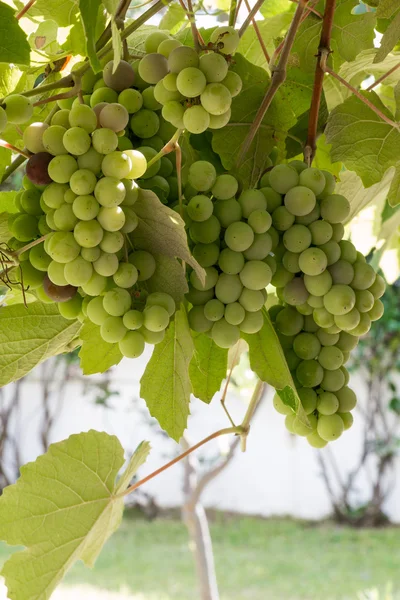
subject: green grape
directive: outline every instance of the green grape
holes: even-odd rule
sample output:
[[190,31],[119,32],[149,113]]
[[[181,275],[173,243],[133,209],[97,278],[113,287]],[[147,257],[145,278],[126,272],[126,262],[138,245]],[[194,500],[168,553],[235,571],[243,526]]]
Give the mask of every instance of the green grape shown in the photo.
[[295,435],[294,424],[295,418],[296,420],[296,415],[294,414],[288,414],[285,418],[285,426],[288,431],[292,434]]
[[[147,108],[150,110],[160,110],[162,107],[162,102],[159,102],[154,96],[156,87],[151,85],[142,91],[143,104],[143,108]],[[157,84],[158,88],[157,87],[158,92],[157,95],[158,97],[163,96],[164,99],[166,99],[168,90],[163,83],[161,88],[161,84],[160,80]],[[163,80],[164,82],[165,77],[169,77],[166,75]],[[133,112],[137,112],[136,110]]]
[[289,212],[285,206],[279,206],[273,211],[272,216],[272,222],[275,228],[279,231],[285,231],[289,229],[294,223],[295,217]]
[[315,360],[303,360],[299,365],[296,370],[296,376],[301,385],[306,388],[312,388],[318,386],[322,382],[324,375],[324,371],[320,364]]
[[305,316],[312,315],[313,311],[313,307],[312,307],[307,303],[309,302],[304,302],[306,303],[298,304],[296,307],[299,313]]
[[204,305],[206,302],[214,297],[214,290],[209,290],[203,291],[197,290],[191,286],[189,286],[189,291],[186,295],[187,300],[194,306],[200,305]]
[[172,174],[174,170],[174,166],[170,159],[166,157],[163,157],[159,160],[161,160],[161,164],[160,168],[159,175],[165,178],[167,178]]
[[206,78],[207,82],[211,83],[214,82],[222,82],[226,76],[228,72],[228,64],[226,60],[222,55],[212,52],[211,52],[200,57],[199,65],[199,69],[203,72]]
[[242,291],[239,297],[238,301],[245,310],[247,312],[256,312],[262,309],[264,305],[266,300],[266,296],[264,295],[263,290],[251,290],[245,287]]
[[177,85],[177,79],[178,75],[175,73],[170,73],[164,77],[162,81],[164,86],[167,91],[171,92],[175,92],[178,90]]
[[30,189],[23,192],[20,198],[20,204],[23,211],[30,215],[34,216],[38,216],[42,215],[42,210],[40,204],[40,199],[41,195],[39,190],[35,189]]
[[66,128],[60,125],[52,125],[43,132],[42,142],[44,147],[46,151],[55,156],[64,154],[68,153],[66,149],[63,142],[63,137],[67,130]]
[[210,123],[210,115],[201,105],[195,105],[191,107],[186,109],[183,116],[183,120],[184,128],[188,130],[190,133],[197,134],[203,133],[209,127]]
[[340,333],[341,329],[334,324],[329,327],[326,328],[326,331],[331,334]]
[[26,242],[30,241],[38,235],[38,221],[36,217],[32,215],[24,214],[17,215],[13,219],[11,226],[11,231],[13,235],[18,241],[22,242]]
[[336,440],[341,436],[344,430],[344,426],[343,421],[339,415],[334,414],[328,416],[322,415],[318,420],[317,430],[318,434],[321,438],[327,442]]
[[268,212],[272,214],[276,208],[282,205],[282,196],[276,191],[269,187],[262,187],[260,190],[263,194],[267,201],[267,208]]
[[163,55],[167,58],[168,58],[172,51],[176,48],[182,46],[182,44],[180,41],[173,39],[167,39],[162,41],[159,45],[157,49],[157,52]]
[[344,227],[342,223],[331,224],[333,232],[332,235],[332,240],[338,243],[342,240],[344,233]]
[[156,172],[158,172],[160,165],[159,161],[157,161],[157,165],[153,165],[151,169],[147,170],[147,162],[148,158],[143,152],[143,148],[139,149],[128,149],[122,154],[127,155],[131,162],[131,168],[129,172],[126,177],[129,179],[135,179],[144,176],[147,171],[146,177],[150,177],[153,172],[153,166],[156,167]]
[[334,316],[323,307],[319,308],[313,309],[313,318],[318,326],[324,328],[328,328],[334,325]]
[[344,430],[346,430],[350,429],[353,424],[354,420],[354,419],[351,413],[338,413],[338,414],[341,418],[343,422],[344,428]]
[[109,343],[117,343],[121,341],[127,333],[127,330],[123,323],[122,317],[110,316],[104,320],[100,327],[100,333],[103,340]]
[[324,307],[333,315],[343,315],[351,311],[355,305],[355,294],[352,288],[346,285],[337,284],[332,286],[332,288],[324,295]]
[[168,67],[171,73],[178,73],[184,69],[188,67],[199,67],[199,57],[197,53],[194,49],[187,46],[180,46],[180,47],[173,49],[168,58]]
[[103,306],[106,311],[109,315],[114,317],[123,316],[131,307],[131,297],[129,293],[126,289],[116,287],[108,291],[104,294],[103,301]]
[[81,256],[86,260],[90,262],[94,262],[99,258],[101,254],[101,250],[100,247],[95,247],[93,248],[82,248],[81,251]]
[[346,386],[335,392],[339,402],[338,411],[342,413],[346,413],[351,411],[356,407],[357,401],[356,395],[352,389]]
[[16,124],[21,124],[25,123],[32,117],[33,113],[33,106],[32,101],[24,96],[17,94],[13,94],[5,98],[3,102],[3,109],[5,110],[7,119],[9,123]]
[[359,325],[361,319],[359,311],[354,307],[352,310],[344,315],[339,315],[334,317],[335,325],[342,330],[349,331],[353,329]]
[[344,196],[337,194],[333,194],[327,196],[323,198],[320,205],[322,218],[331,223],[341,223],[346,220],[350,213],[350,205],[348,201]]
[[57,232],[52,234],[47,245],[46,251],[55,262],[62,263],[68,263],[75,259],[80,254],[80,247],[75,238],[73,233],[69,232]]
[[241,252],[247,250],[252,244],[254,240],[254,233],[252,229],[248,224],[239,221],[229,225],[225,232],[225,236],[224,238],[227,245],[230,249],[237,252]]
[[327,260],[326,256],[324,252],[318,248],[311,247],[305,250],[300,254],[299,259],[299,264],[300,268],[305,275],[315,276],[321,274],[326,269],[327,265]]
[[138,331],[129,331],[125,335],[123,339],[119,343],[119,348],[123,356],[130,358],[136,358],[142,355],[144,351],[145,347],[145,339],[143,335]]
[[295,434],[304,437],[308,437],[316,428],[317,424],[317,420],[314,414],[310,414],[308,417],[309,424],[307,424],[302,421],[297,417],[293,420],[293,429]]
[[200,96],[202,107],[212,115],[221,115],[227,112],[230,108],[232,100],[232,97],[228,89],[221,83],[208,83]]
[[168,40],[169,38],[168,34],[167,34],[162,31],[154,31],[148,35],[145,40],[144,44],[144,48],[146,53],[153,53],[157,52],[158,47],[164,40]]
[[310,415],[316,409],[317,403],[317,394],[313,389],[309,388],[299,388],[297,391],[303,407],[304,411],[306,415]]
[[320,218],[320,211],[318,203],[317,203],[312,211],[306,215],[302,216],[297,216],[295,219],[296,223],[301,224],[307,226],[316,221]]
[[113,280],[118,287],[126,289],[131,288],[137,282],[138,276],[138,272],[136,268],[133,264],[129,263],[121,263],[118,268],[116,272],[113,276]]
[[225,306],[220,300],[215,298],[208,301],[204,306],[204,314],[207,319],[214,322],[220,320],[224,316]]
[[105,310],[103,306],[103,298],[99,296],[98,297],[91,299],[87,305],[86,309],[89,320],[95,324],[101,326],[109,316]]
[[341,251],[340,258],[352,264],[354,264],[357,258],[357,251],[353,244],[350,241],[346,240],[342,240],[339,242],[339,246]]
[[233,198],[221,201],[214,202],[214,214],[220,222],[222,227],[226,229],[231,224],[241,220],[242,214],[242,210],[240,204]]
[[123,319],[123,323],[126,328],[130,330],[136,330],[142,327],[144,320],[143,313],[137,310],[130,310],[124,314]]
[[356,261],[360,263],[366,263],[366,259],[364,255],[358,251],[357,252],[357,257]]
[[335,177],[329,172],[325,170],[321,170],[321,171],[325,178],[325,186],[323,190],[317,195],[321,198],[323,198],[329,195],[333,194],[334,190],[335,190],[336,182]]
[[[104,234],[99,246],[99,257],[100,255],[100,251],[111,253],[115,253],[119,252],[122,248],[124,244],[124,238],[123,234],[119,231],[114,232],[110,232],[106,231]],[[97,256],[95,260],[98,258]]]
[[195,161],[190,165],[188,175],[188,180],[191,185],[195,190],[204,192],[210,190],[214,185],[216,183],[217,177],[216,171],[214,165],[207,161]]
[[244,287],[253,290],[260,290],[266,287],[271,282],[272,272],[267,264],[260,260],[249,260],[244,266],[239,275],[241,281]]
[[215,286],[215,294],[216,298],[225,304],[236,302],[239,298],[242,292],[243,286],[238,275],[231,275],[224,273],[220,274],[217,282]]
[[44,282],[45,273],[41,270],[36,269],[28,260],[24,260],[26,261],[21,262],[18,269],[14,272],[16,275],[16,281],[24,285],[24,289],[28,288],[32,290],[36,289],[41,286]]
[[236,252],[228,248],[224,248],[220,253],[219,258],[218,265],[223,272],[231,275],[238,274],[243,268],[245,264],[245,260],[243,254],[240,252]]
[[286,194],[294,187],[298,186],[299,182],[299,176],[296,170],[288,165],[283,164],[274,167],[269,173],[269,184],[274,190],[280,194]]
[[318,220],[313,222],[309,225],[309,229],[311,233],[312,239],[313,244],[318,246],[329,242],[332,237],[333,231],[332,225],[326,221],[322,220]]
[[309,360],[313,359],[317,357],[320,351],[321,345],[317,337],[310,333],[301,333],[295,337],[293,344],[293,349],[296,354],[300,359],[305,360]]
[[283,243],[286,249],[294,253],[301,253],[309,248],[311,241],[311,233],[309,229],[305,226],[300,224],[294,224],[288,229],[284,232],[283,237]]
[[[143,105],[143,97],[141,93],[137,90],[133,89],[125,89],[119,94],[118,99],[118,104],[124,107],[129,114],[133,114],[141,109]],[[124,129],[126,125],[120,129],[120,130]],[[111,129],[115,130],[114,128]]]
[[56,183],[50,183],[45,189],[42,194],[42,198],[47,207],[51,208],[56,209],[62,206],[65,202],[64,198],[65,192],[69,189],[67,185]]
[[[158,155],[156,150],[150,147],[146,146],[140,146],[136,151],[145,157],[146,165],[145,165],[143,160],[140,164],[137,163],[141,170],[154,158]],[[155,176],[158,172],[160,168],[161,164],[160,160],[156,160],[151,166],[144,171],[142,176],[144,180],[145,179]],[[133,169],[136,168],[134,162],[133,157],[132,159]],[[127,151],[129,153],[131,152]]]
[[337,262],[340,258],[341,254],[341,250],[339,244],[331,240],[324,244],[320,245],[319,249],[325,253],[327,260],[327,265],[330,266]]
[[[302,305],[308,301],[309,294],[304,284],[303,279],[299,277],[296,277],[286,284],[283,290],[283,294],[282,295],[284,302],[290,305],[297,306]],[[311,310],[310,312],[307,314],[311,314]]]
[[44,145],[42,140],[44,131],[50,126],[46,123],[38,122],[40,123],[33,123],[27,126],[23,134],[23,142],[26,148],[32,153],[44,152],[46,149]]
[[220,129],[224,127],[229,123],[231,116],[231,109],[230,109],[221,115],[212,115],[210,114],[209,128],[212,129]]
[[142,326],[139,331],[143,336],[145,340],[146,343],[154,345],[158,344],[163,341],[163,340],[165,336],[165,330],[163,330],[159,332],[153,332],[149,331],[146,327]]
[[267,207],[267,202],[264,195],[260,190],[253,189],[249,189],[242,192],[238,200],[240,205],[241,205],[243,217],[247,219],[255,210],[262,210],[266,211]]
[[29,260],[31,264],[36,270],[41,271],[47,272],[48,267],[51,261],[51,259],[45,251],[43,242],[40,244],[33,247],[29,252]]
[[101,167],[103,159],[103,156],[92,147],[84,154],[79,156],[77,159],[79,169],[92,171],[95,175],[99,175],[101,171]]
[[326,416],[332,415],[336,413],[339,407],[339,402],[337,396],[331,392],[321,392],[318,397],[317,409],[320,414]]
[[176,83],[178,91],[185,97],[189,98],[193,98],[199,96],[204,90],[207,84],[206,78],[204,74],[200,69],[193,67],[188,67],[179,72],[177,78]]
[[340,335],[339,333],[333,334],[331,334],[322,329],[318,329],[317,334],[317,336],[322,346],[331,346],[336,345],[339,341]]
[[78,195],[86,195],[90,194],[94,191],[97,181],[95,174],[91,170],[85,169],[79,169],[73,173],[69,182],[71,190]]
[[48,173],[51,179],[55,182],[60,184],[64,184],[68,183],[72,175],[78,168],[77,162],[73,156],[66,154],[62,155],[56,156],[49,161],[48,169]]
[[50,281],[54,284],[58,286],[67,286],[67,282],[64,276],[64,272],[65,264],[60,263],[55,261],[51,261],[49,265],[47,270],[47,274]]
[[321,449],[325,447],[327,445],[327,441],[321,438],[317,431],[313,431],[312,433],[307,436],[307,440],[310,446],[317,449]]
[[315,333],[318,331],[319,327],[316,323],[313,317],[313,315],[309,315],[304,317],[304,323],[303,328],[305,332],[311,333]]
[[39,219],[38,224],[38,229],[41,236],[46,235],[52,232],[53,231],[47,224],[46,216],[42,215]]
[[[70,110],[69,117],[69,122],[71,127],[78,127],[84,129],[88,134],[92,133],[96,129],[97,125],[97,116],[95,111],[90,107],[83,104],[79,104]],[[123,129],[124,127],[120,128]]]
[[74,236],[76,241],[81,247],[88,248],[92,248],[98,245],[101,241],[103,237],[104,233],[103,229],[98,221],[94,220],[88,221],[82,221],[78,222],[74,229]]
[[347,285],[351,284],[354,276],[354,269],[352,264],[342,259],[340,259],[335,263],[328,268],[329,271],[332,277],[333,284],[342,284]]
[[128,177],[130,173],[132,168],[132,164],[131,160],[129,156],[126,152],[115,151],[106,155],[102,162],[102,171],[105,177],[113,177],[118,179],[122,179]]
[[239,34],[232,26],[222,26],[215,28],[210,37],[210,41],[217,46],[218,50],[224,54],[232,55],[235,52],[239,44],[240,39]]
[[371,319],[369,315],[369,313],[361,313],[360,316],[360,321],[358,325],[354,328],[350,330],[349,331],[350,334],[358,337],[367,334],[371,327]]
[[204,221],[210,218],[213,212],[213,204],[210,198],[204,195],[197,195],[192,197],[187,207],[188,213],[191,219],[195,221]]
[[154,273],[156,269],[156,262],[154,258],[150,253],[143,250],[135,251],[129,255],[129,262],[137,268],[138,272],[138,281],[144,281],[149,279]]
[[65,148],[70,154],[77,155],[81,155],[87,152],[91,145],[91,139],[89,135],[83,128],[79,127],[72,127],[65,132],[62,140]]
[[192,330],[201,333],[205,332],[210,331],[214,323],[205,317],[204,310],[204,306],[200,305],[196,305],[189,311],[188,316],[189,325]]
[[68,97],[70,98],[66,98],[57,100],[57,106],[62,109],[71,109],[74,101],[74,98],[72,97]]
[[264,319],[263,315],[261,311],[256,311],[252,312],[246,312],[245,317],[240,324],[240,331],[247,334],[254,334],[260,331],[264,324]]
[[98,129],[93,132],[92,139],[93,148],[100,154],[108,154],[116,150],[118,146],[118,137],[116,133],[110,129]]
[[185,112],[185,109],[180,102],[176,101],[169,101],[163,106],[162,111],[162,115],[166,120],[170,122],[178,129],[183,129],[184,127],[183,117]]
[[58,110],[53,116],[51,120],[51,126],[60,126],[64,128],[64,129],[68,129],[69,127],[69,110],[65,109],[61,109],[63,110]]
[[307,300],[307,304],[308,303],[310,307],[315,308],[322,308],[323,306],[323,296],[318,296],[310,295]]
[[282,265],[278,264],[276,270],[271,279],[271,283],[274,287],[281,288],[283,287],[290,281],[294,278],[294,274],[285,269]]
[[61,315],[66,319],[71,320],[75,320],[79,315],[81,311],[82,305],[82,298],[77,293],[73,298],[65,302],[58,303],[58,308]]
[[375,321],[380,319],[383,316],[384,312],[384,306],[383,302],[379,299],[376,299],[374,303],[372,308],[367,313],[371,321]]
[[212,193],[214,197],[218,200],[228,200],[236,195],[238,188],[238,182],[236,178],[229,174],[223,174],[216,177],[215,181],[212,187]]
[[354,266],[354,277],[351,282],[351,286],[356,290],[365,290],[369,288],[375,282],[376,274],[372,266],[366,263],[356,261],[353,266]]
[[318,196],[322,193],[326,186],[326,180],[323,172],[318,169],[314,168],[306,168],[301,171],[299,177],[300,185],[305,186],[311,190],[312,190],[315,195]]
[[304,317],[298,313],[296,309],[292,307],[286,307],[280,311],[276,318],[276,326],[279,331],[283,334],[289,336],[297,335],[302,330],[304,322]]
[[0,108],[0,132],[3,132],[7,125],[7,115],[5,110],[1,107]]
[[240,331],[238,327],[228,323],[225,318],[223,318],[213,324],[211,331],[211,336],[214,341],[219,347],[224,348],[229,348],[236,344],[240,337]]
[[137,183],[129,179],[124,179],[122,182],[125,188],[126,194],[122,204],[125,206],[133,206],[139,197],[139,193],[140,189]]
[[278,393],[275,393],[273,399],[273,405],[276,411],[281,414],[286,416],[288,415],[292,415],[293,413],[291,407],[283,403],[283,402],[279,396]]
[[125,198],[126,192],[124,184],[118,178],[109,176],[107,177],[103,177],[97,181],[94,191],[94,195],[99,204],[108,208],[114,208],[121,204]]
[[[320,383],[321,387],[324,391],[335,392],[339,391],[343,387],[345,379],[343,372],[339,368],[335,370],[323,370],[324,372],[323,378]],[[335,347],[331,347],[329,348],[324,348],[327,350]]]
[[138,71],[141,78],[146,82],[151,84],[155,84],[161,80],[168,73],[168,69],[169,61],[167,61],[166,57],[158,53],[154,52],[149,54],[148,54],[141,59],[139,63],[139,67]]
[[240,303],[234,302],[226,305],[224,313],[225,320],[232,325],[240,325],[244,320],[246,315],[246,311]]
[[288,251],[286,251],[283,256],[282,259],[282,263],[284,268],[291,273],[295,274],[299,272],[300,270],[298,258],[299,258],[299,254]]
[[272,240],[271,236],[267,232],[262,234],[255,234],[253,243],[248,249],[244,251],[244,255],[247,260],[261,260],[265,259],[268,255],[272,248]]
[[171,101],[179,101],[183,100],[183,97],[179,90],[171,91],[166,88],[163,81],[159,81],[154,88],[153,94],[154,100],[151,104],[147,100],[146,94],[144,92],[144,105],[150,106],[155,106],[155,103],[157,103],[157,110],[162,106]]
[[[262,210],[258,209],[253,211],[248,218],[248,223],[256,234],[261,234],[267,232],[270,228],[272,224],[272,219],[270,214],[266,210]],[[271,248],[272,246],[272,240],[271,242]]]
[[76,287],[82,286],[88,282],[93,274],[93,269],[92,264],[80,256],[78,256],[72,261],[66,264],[64,270],[64,275],[67,283]]
[[160,120],[157,114],[153,111],[146,108],[142,108],[132,116],[130,122],[130,126],[133,132],[137,137],[142,138],[149,138],[156,134],[160,127]]
[[218,280],[218,271],[213,267],[209,267],[205,269],[205,282],[203,283],[200,279],[194,269],[190,275],[190,282],[192,286],[196,289],[201,290],[208,290],[214,287]]
[[118,270],[119,262],[118,258],[115,254],[111,254],[102,252],[100,256],[93,264],[95,271],[100,275],[104,277],[108,277],[113,275]]
[[72,231],[78,222],[78,219],[74,213],[71,205],[65,204],[59,208],[55,210],[53,217],[54,222],[56,230],[65,231]]
[[375,299],[382,297],[385,291],[386,287],[385,281],[381,275],[377,274],[376,277],[375,282],[370,286],[369,290],[373,295]]
[[339,369],[343,363],[343,354],[340,349],[335,346],[327,346],[322,348],[317,359],[323,368],[330,371]]
[[301,186],[295,186],[286,193],[284,201],[286,207],[293,216],[302,216],[307,215],[314,209],[316,202],[316,198],[314,192],[307,187]]
[[100,206],[96,199],[91,195],[83,195],[77,197],[74,201],[72,208],[73,212],[77,218],[84,221],[88,221],[96,218],[100,210]]
[[117,133],[124,130],[127,126],[129,121],[129,114],[127,109],[122,105],[118,103],[110,103],[103,107],[99,115],[99,122],[102,127],[107,128]]
[[170,295],[164,292],[155,292],[148,295],[146,299],[146,306],[160,306],[164,308],[168,313],[171,318],[175,312],[176,308],[176,304],[174,298]]
[[99,226],[102,231],[102,235],[97,243],[100,243],[103,236],[103,231],[115,232],[123,229],[126,221],[125,213],[120,206],[115,207],[101,207],[98,215],[97,219]]
[[217,218],[213,214],[210,218],[205,221],[199,222],[193,222],[190,228],[190,232],[191,236],[194,241],[207,244],[215,242],[219,237],[221,226]]
[[198,243],[193,249],[193,256],[202,267],[210,267],[217,263],[220,251],[218,245],[214,243],[210,244],[206,244]]

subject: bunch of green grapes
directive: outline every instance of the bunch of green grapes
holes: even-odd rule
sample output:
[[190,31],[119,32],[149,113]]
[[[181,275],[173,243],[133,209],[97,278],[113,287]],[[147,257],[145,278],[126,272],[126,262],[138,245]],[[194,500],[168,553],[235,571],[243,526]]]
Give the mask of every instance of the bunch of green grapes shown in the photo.
[[277,330],[300,397],[311,426],[310,431],[276,395],[274,403],[278,411],[286,415],[286,425],[289,431],[306,436],[312,446],[321,447],[338,438],[354,422],[350,411],[356,406],[356,396],[348,386],[349,377],[345,365],[360,336],[368,332],[372,323],[383,315],[383,304],[380,299],[385,289],[385,282],[366,261],[350,241],[343,239],[344,229],[343,223],[350,215],[350,205],[345,197],[335,193],[335,179],[330,173],[310,167],[298,160],[288,164],[274,167],[261,180],[261,190],[265,196],[274,228],[279,236],[279,242],[274,251],[277,267],[272,279],[282,305],[272,307],[269,312]]
[[185,129],[194,134],[200,134],[209,128],[220,129],[230,121],[232,98],[241,92],[242,82],[238,74],[229,70],[231,58],[239,43],[239,34],[232,26],[222,26],[214,30],[207,48],[202,50],[200,55],[192,48],[184,45],[161,31],[150,33],[145,42],[145,49],[147,53],[138,63],[138,73],[142,80],[154,86],[154,98],[162,107],[162,116],[177,129]]
[[206,161],[196,161],[189,167],[188,184],[193,193],[188,203],[184,208],[184,216],[193,248],[193,255],[206,272],[204,284],[193,270],[189,275],[189,292],[186,297],[191,306],[189,313],[189,324],[194,331],[208,333],[218,346],[225,348],[233,346],[238,340],[242,332],[248,334],[256,333],[262,328],[264,320],[262,310],[267,298],[266,287],[271,281],[274,268],[274,259],[270,254],[276,242],[269,232],[272,221],[267,209],[267,202],[261,190],[249,189],[239,192],[239,184],[235,177],[230,174],[217,175],[214,165]]
[[61,314],[68,319],[89,320],[99,326],[102,338],[108,343],[118,343],[123,355],[131,358],[142,355],[146,342],[153,344],[161,342],[175,310],[175,302],[171,296],[162,292],[147,294],[145,285],[155,272],[156,261],[150,252],[135,249],[135,230],[139,222],[134,206],[140,194],[140,188],[134,180],[147,175],[147,155],[132,147],[121,148],[121,139],[129,140],[125,133],[134,116],[140,112],[131,101],[139,96],[131,86],[135,76],[132,66],[122,62],[114,74],[110,63],[105,67],[100,87],[94,88],[82,104],[75,99],[69,108],[60,108],[49,124],[34,123],[26,128],[23,135],[25,145],[32,155],[27,164],[24,188],[16,198],[17,213],[11,216],[9,224],[13,237],[8,244],[15,252],[30,246],[26,252],[18,253],[20,265],[11,275],[12,281],[32,290],[42,302],[57,302]]

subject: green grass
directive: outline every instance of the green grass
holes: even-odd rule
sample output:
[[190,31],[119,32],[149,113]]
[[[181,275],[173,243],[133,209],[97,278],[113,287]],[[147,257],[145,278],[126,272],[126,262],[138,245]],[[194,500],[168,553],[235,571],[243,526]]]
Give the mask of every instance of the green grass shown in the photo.
[[[318,526],[286,520],[264,520],[246,517],[225,518],[221,515],[211,524],[221,600],[357,600],[360,592],[376,587],[383,594],[378,599],[385,598],[383,593],[389,583],[393,586],[393,600],[400,600],[400,529],[392,528],[377,530],[356,530],[328,524]],[[124,589],[139,594],[146,600],[198,600],[194,570],[185,527],[178,521],[164,519],[148,522],[141,519],[126,518],[120,529],[107,544],[92,571],[80,564],[76,565],[65,580],[66,584],[84,583],[110,590]],[[6,558],[7,549],[0,545],[0,559]]]

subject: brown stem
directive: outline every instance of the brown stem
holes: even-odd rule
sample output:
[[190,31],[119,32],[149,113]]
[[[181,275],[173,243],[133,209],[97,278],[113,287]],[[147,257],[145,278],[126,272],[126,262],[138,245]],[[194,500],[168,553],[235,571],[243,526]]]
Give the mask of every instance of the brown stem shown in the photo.
[[[308,6],[307,9],[308,14],[304,16],[307,16],[311,12],[316,15],[320,18],[323,19],[323,14],[316,9],[312,6]],[[293,2],[297,4],[299,3],[299,0],[290,0]],[[316,1],[315,4],[317,3]]]
[[320,108],[323,87],[324,73],[324,68],[327,58],[331,52],[330,45],[334,15],[336,4],[336,0],[327,0],[325,8],[321,33],[317,56],[316,66],[312,98],[309,115],[307,142],[304,149],[304,158],[306,163],[310,166],[315,155],[319,112]]
[[29,0],[27,3],[16,16],[16,20],[20,20],[31,7],[35,2],[37,0]]
[[243,427],[231,427],[219,430],[210,435],[205,438],[158,469],[154,471],[147,476],[130,486],[123,492],[116,497],[126,496],[146,483],[172,466],[176,464],[196,450],[206,444],[210,441],[226,434],[243,434]]
[[270,84],[265,96],[246,137],[240,149],[236,164],[236,168],[240,167],[249,149],[271,103],[275,95],[280,87],[284,82],[286,78],[286,67],[298,28],[305,9],[307,0],[300,0],[286,37],[285,41],[279,61],[277,65],[273,70]]
[[359,99],[381,118],[381,119],[394,128],[399,129],[399,124],[388,117],[367,98],[359,91],[329,67],[325,66],[323,68],[325,72],[331,75],[346,87]]
[[[96,52],[102,49],[106,43],[110,40],[112,35],[111,30],[111,20],[96,43]],[[115,19],[117,20],[119,19],[123,21],[125,18],[131,2],[131,0],[121,0],[119,5],[117,8],[115,15]]]
[[72,88],[68,91],[48,97],[49,98],[44,98],[32,104],[34,107],[38,106],[52,102],[62,99],[73,97],[79,93],[81,89],[80,80],[78,80]]
[[248,27],[263,4],[265,0],[257,0],[257,1],[253,7],[250,11],[244,22],[239,30],[239,37],[242,37],[244,33]]
[[5,141],[0,139],[0,147],[3,147],[12,150],[12,151],[21,155],[27,159],[29,159],[31,155],[31,154],[24,150],[22,150],[9,143]]
[[[253,27],[264,55],[268,63],[270,62],[270,58],[266,47],[260,31],[256,21],[254,17],[253,16],[252,21]],[[251,9],[248,0],[244,0],[248,11],[251,12]]]
[[31,97],[39,95],[43,93],[57,89],[72,87],[75,85],[74,79],[72,75],[68,75],[55,82],[43,85],[40,85],[30,90],[29,90],[20,94],[26,97]]
[[[304,20],[308,17],[310,13],[314,12],[314,5],[317,4],[318,0],[311,0],[301,19],[299,24],[302,24]],[[270,62],[271,67],[274,65],[281,52],[283,47],[285,43],[285,38],[280,43],[275,50]],[[300,0],[293,0],[296,4],[300,4]],[[322,18],[322,14],[316,11],[318,15]]]
[[388,77],[394,72],[398,69],[400,68],[400,63],[399,63],[393,67],[374,82],[367,88],[366,87],[366,91],[370,91],[373,89]]

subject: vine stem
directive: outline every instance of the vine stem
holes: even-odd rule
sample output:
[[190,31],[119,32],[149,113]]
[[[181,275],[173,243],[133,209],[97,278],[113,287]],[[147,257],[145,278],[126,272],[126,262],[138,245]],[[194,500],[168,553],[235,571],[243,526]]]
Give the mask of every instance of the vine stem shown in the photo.
[[[268,63],[270,62],[270,58],[259,28],[257,22],[254,17],[252,19],[252,23],[261,48],[264,55]],[[244,0],[246,7],[250,15],[251,9],[248,0]]]
[[185,12],[191,27],[193,40],[194,42],[195,50],[199,53],[201,49],[201,44],[204,45],[204,40],[202,39],[197,27],[194,14],[192,2],[191,0],[187,0],[187,7],[183,0],[178,0],[181,6]]
[[26,12],[30,9],[35,2],[37,0],[29,0],[27,3],[16,16],[16,19],[19,20],[24,16]]
[[287,34],[278,63],[276,68],[272,67],[272,73],[270,85],[262,102],[258,110],[253,123],[250,128],[248,133],[240,149],[236,164],[236,168],[240,167],[250,147],[268,109],[275,95],[280,87],[284,82],[286,78],[286,70],[287,64],[296,34],[306,7],[307,0],[299,0],[299,3]]
[[250,428],[250,422],[259,403],[263,395],[266,388],[266,383],[258,379],[248,407],[244,418],[241,424],[243,431],[241,435],[241,449],[243,452],[246,451],[246,447],[247,439]]
[[[122,23],[125,18],[131,2],[131,0],[121,0],[118,6],[114,17],[116,22],[121,19]],[[106,43],[110,40],[112,35],[111,32],[111,20],[96,43],[96,51],[101,50]]]
[[1,182],[2,183],[3,183],[27,160],[25,156],[21,155],[19,155],[6,169],[2,177]]
[[326,65],[322,67],[325,72],[331,75],[346,87],[359,99],[373,111],[378,116],[384,121],[388,124],[394,128],[399,129],[400,124],[394,121],[388,117],[367,98],[363,94],[344,79],[333,70]]
[[38,245],[44,241],[48,238],[50,234],[47,234],[29,243],[23,247],[12,253],[12,257],[17,257],[29,250],[35,246]]
[[304,151],[304,158],[306,163],[310,166],[315,155],[319,113],[323,87],[323,83],[327,58],[331,52],[330,44],[334,17],[336,5],[336,0],[327,0],[326,2],[320,39],[317,56],[312,97],[309,114],[307,139]]
[[248,27],[255,17],[255,16],[263,4],[265,0],[257,0],[257,1],[253,7],[249,12],[249,13],[244,22],[239,30],[239,37],[242,37]]
[[68,75],[57,81],[47,84],[41,85],[20,94],[26,97],[32,97],[52,90],[66,88],[74,86],[74,80],[72,75]]
[[[317,4],[318,0],[310,0],[310,1],[300,21],[301,25],[305,19],[310,15],[310,13],[314,12],[314,5]],[[280,43],[275,50],[271,60],[271,66],[274,65],[282,50],[283,46],[285,42],[285,39],[280,42]],[[297,5],[300,3],[300,0],[293,0]],[[323,15],[317,11],[319,17],[322,19]]]
[[0,139],[0,146],[9,149],[18,154],[22,155],[25,159],[29,159],[31,155],[26,151],[22,150],[11,144],[5,141]]
[[176,145],[183,130],[178,129],[173,136],[164,146],[147,164],[147,168],[151,167],[155,162],[164,156],[176,150]]
[[398,69],[400,68],[400,63],[399,63],[393,67],[370,85],[366,90],[367,91],[371,91],[394,72]]
[[[323,14],[316,9],[312,6],[307,7],[308,14],[309,13],[311,12],[316,15],[320,18],[323,19]],[[299,3],[299,0],[290,0],[293,2],[297,4]],[[316,1],[315,5],[317,3]]]
[[147,476],[130,486],[123,492],[117,495],[116,498],[120,498],[128,495],[140,487],[172,466],[176,464],[207,443],[212,440],[227,434],[244,434],[244,429],[240,426],[238,427],[230,427],[219,430],[208,436],[158,469],[154,471]]
[[229,20],[228,22],[229,26],[235,27],[234,26],[236,21],[237,5],[237,0],[231,0],[229,14]]

